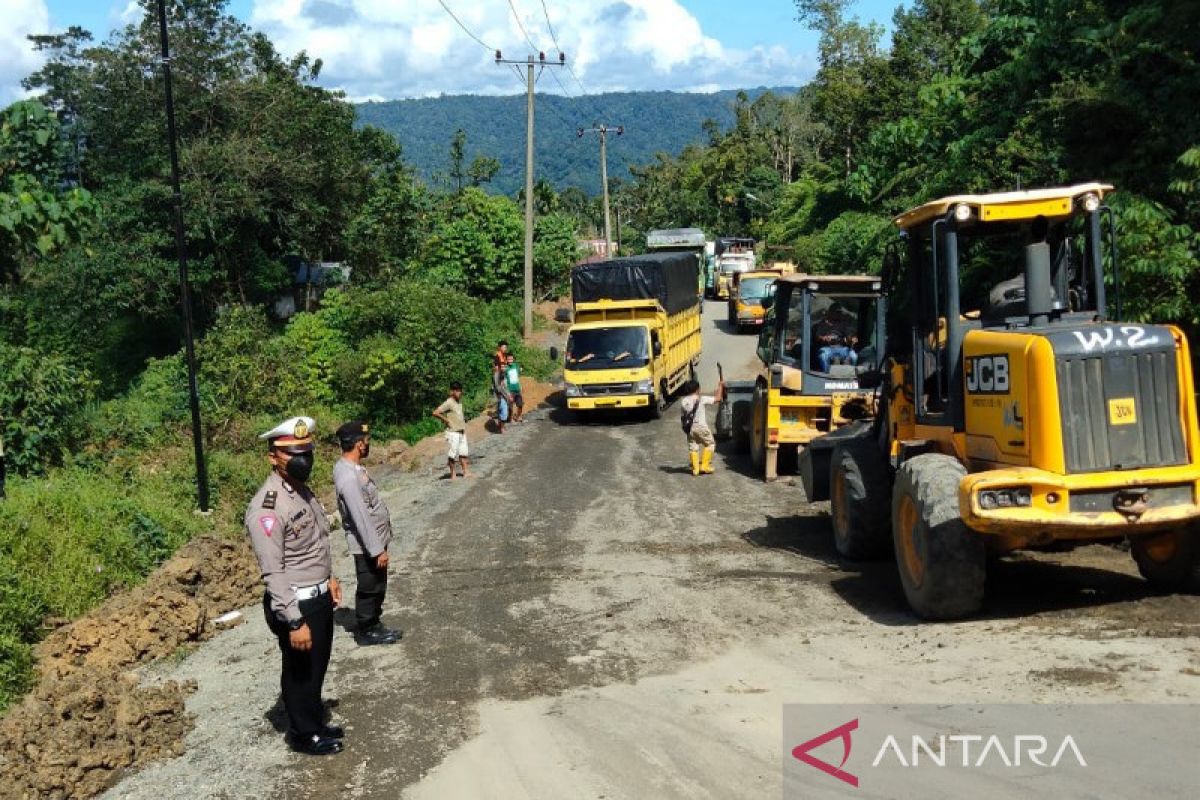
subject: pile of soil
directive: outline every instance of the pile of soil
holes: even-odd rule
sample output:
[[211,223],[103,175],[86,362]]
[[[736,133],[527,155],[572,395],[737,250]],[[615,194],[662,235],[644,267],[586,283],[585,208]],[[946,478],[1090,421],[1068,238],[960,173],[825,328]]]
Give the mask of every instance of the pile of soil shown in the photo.
[[7,797],[54,800],[93,797],[112,785],[124,770],[151,760],[182,755],[184,737],[193,725],[184,707],[184,696],[195,687],[171,683],[154,687],[139,686],[137,675],[128,672],[118,676],[77,674],[65,679],[43,682],[21,705],[11,711],[0,724],[0,780],[6,788],[3,793]]
[[195,687],[171,682],[156,686],[142,686],[132,668],[178,652],[180,648],[208,638],[219,629],[214,619],[227,611],[252,604],[260,587],[257,565],[248,541],[201,537],[187,544],[142,585],[114,597],[90,614],[52,633],[38,647],[38,682],[34,691],[0,721],[0,782],[6,796],[36,798],[82,798],[94,796],[117,781],[123,771],[159,758],[179,756],[192,721],[185,711],[184,699]]

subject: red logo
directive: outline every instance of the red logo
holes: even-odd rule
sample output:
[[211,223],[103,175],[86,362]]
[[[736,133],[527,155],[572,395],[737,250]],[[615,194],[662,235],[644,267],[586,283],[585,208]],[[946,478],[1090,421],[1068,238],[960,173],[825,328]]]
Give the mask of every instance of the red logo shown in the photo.
[[[834,777],[856,788],[860,785],[858,777],[842,769],[851,754],[852,742],[850,733],[858,728],[859,720],[855,719],[822,734],[799,745],[792,750],[793,757]],[[812,755],[810,751],[839,738],[843,741],[844,753],[841,763],[835,766]]]
[[271,535],[277,519],[272,516],[265,516],[260,517],[259,522],[265,533],[269,538]]

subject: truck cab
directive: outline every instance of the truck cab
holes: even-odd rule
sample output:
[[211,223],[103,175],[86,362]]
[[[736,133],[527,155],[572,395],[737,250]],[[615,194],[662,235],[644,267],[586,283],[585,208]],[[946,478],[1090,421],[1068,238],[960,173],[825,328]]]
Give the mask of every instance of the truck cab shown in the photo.
[[753,252],[731,252],[718,257],[716,265],[716,298],[728,301],[736,274],[753,270],[755,266],[755,257]]
[[734,283],[728,299],[728,323],[739,333],[749,329],[760,329],[764,322],[775,290],[775,281],[784,273],[780,270],[754,270],[734,274]]
[[625,301],[606,304],[604,308],[587,308],[577,313],[576,322],[570,329],[565,347],[564,378],[566,382],[568,407],[573,410],[636,408],[648,409],[656,402],[655,360],[662,357],[662,343],[659,338],[657,320],[663,314],[656,304],[644,301]]

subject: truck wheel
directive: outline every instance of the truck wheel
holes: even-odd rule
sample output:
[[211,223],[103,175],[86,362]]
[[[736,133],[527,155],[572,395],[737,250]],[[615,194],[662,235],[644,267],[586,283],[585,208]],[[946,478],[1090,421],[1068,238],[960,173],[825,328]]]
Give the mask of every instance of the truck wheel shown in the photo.
[[762,386],[758,385],[754,390],[750,408],[751,418],[749,446],[752,464],[757,474],[762,474],[766,460],[766,438],[767,396]]
[[831,514],[835,546],[839,554],[846,558],[859,560],[874,559],[884,556],[888,551],[891,521],[889,512],[890,478],[887,463],[872,440],[857,440],[836,448],[832,454],[830,472],[830,485]]
[[982,538],[967,527],[959,514],[958,487],[967,470],[956,460],[943,454],[923,454],[906,461],[898,472],[892,494],[892,525],[895,554],[902,585],[909,604],[918,615],[928,620],[942,620],[966,617],[978,611],[983,603],[986,566],[986,553]]
[[1200,592],[1200,529],[1187,527],[1156,534],[1134,537],[1130,541],[1132,554],[1143,577],[1156,587],[1169,591],[1195,593]]

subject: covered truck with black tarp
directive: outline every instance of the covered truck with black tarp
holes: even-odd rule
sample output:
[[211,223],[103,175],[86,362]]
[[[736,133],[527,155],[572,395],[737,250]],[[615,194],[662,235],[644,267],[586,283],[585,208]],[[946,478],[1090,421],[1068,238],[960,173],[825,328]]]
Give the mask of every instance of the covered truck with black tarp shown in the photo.
[[654,253],[577,265],[571,274],[574,323],[568,333],[564,366],[568,409],[583,411],[599,409],[642,408],[657,416],[694,371],[701,351],[700,297],[698,293],[699,265],[694,255],[686,253]]
[[572,298],[575,305],[604,300],[656,300],[669,315],[699,304],[697,258],[689,253],[652,253],[643,255],[618,258],[602,262],[582,264],[575,267],[572,273]]

